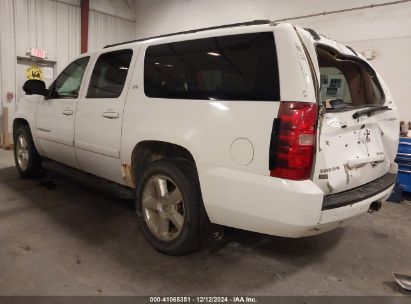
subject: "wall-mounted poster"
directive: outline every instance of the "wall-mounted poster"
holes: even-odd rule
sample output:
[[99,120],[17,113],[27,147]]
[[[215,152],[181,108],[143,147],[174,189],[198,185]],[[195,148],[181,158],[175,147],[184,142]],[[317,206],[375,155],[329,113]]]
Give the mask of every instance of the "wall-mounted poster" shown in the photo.
[[43,68],[44,72],[44,78],[47,79],[53,79],[54,77],[53,68],[47,67],[45,67]]
[[43,71],[37,66],[30,66],[26,71],[26,75],[27,79],[32,80],[43,80]]

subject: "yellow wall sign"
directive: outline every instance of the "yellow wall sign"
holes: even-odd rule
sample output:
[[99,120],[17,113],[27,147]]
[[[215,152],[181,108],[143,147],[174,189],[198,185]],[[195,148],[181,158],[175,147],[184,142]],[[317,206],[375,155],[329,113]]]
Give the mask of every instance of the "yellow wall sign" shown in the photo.
[[27,79],[31,80],[35,79],[36,80],[43,80],[43,71],[37,66],[30,66],[26,71],[26,75]]

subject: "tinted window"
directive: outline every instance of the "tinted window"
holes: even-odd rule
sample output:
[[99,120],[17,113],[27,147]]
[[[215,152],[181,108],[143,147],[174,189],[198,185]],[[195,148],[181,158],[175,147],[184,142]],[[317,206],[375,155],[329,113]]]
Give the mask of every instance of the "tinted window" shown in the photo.
[[50,98],[58,99],[59,98],[77,98],[78,96],[81,84],[84,74],[86,68],[90,57],[85,57],[76,60],[69,65],[59,76],[54,83],[51,94]]
[[100,55],[93,70],[86,98],[116,98],[120,96],[123,90],[132,56],[132,50],[122,50],[119,51],[107,53]]
[[227,100],[280,100],[279,83],[276,51],[273,34],[267,32],[218,37],[202,39],[151,46],[147,48],[145,60],[144,83],[145,94],[149,97],[165,98]]

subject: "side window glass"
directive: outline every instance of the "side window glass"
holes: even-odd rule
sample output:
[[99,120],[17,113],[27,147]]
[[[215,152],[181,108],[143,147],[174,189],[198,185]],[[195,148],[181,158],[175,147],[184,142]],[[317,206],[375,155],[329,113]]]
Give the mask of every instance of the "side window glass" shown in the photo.
[[133,51],[129,49],[118,51],[102,54],[98,59],[93,70],[86,98],[116,98],[120,96],[123,90],[131,60]]
[[59,75],[54,84],[52,90],[51,94],[51,98],[56,99],[62,98],[69,99],[74,99],[78,97],[79,92],[82,80],[88,63],[90,58],[88,57],[83,57],[73,62]]
[[156,98],[183,99],[218,100],[280,101],[280,95],[277,56],[273,32],[262,32],[200,39],[149,46],[145,56],[144,81],[144,88],[146,96]]

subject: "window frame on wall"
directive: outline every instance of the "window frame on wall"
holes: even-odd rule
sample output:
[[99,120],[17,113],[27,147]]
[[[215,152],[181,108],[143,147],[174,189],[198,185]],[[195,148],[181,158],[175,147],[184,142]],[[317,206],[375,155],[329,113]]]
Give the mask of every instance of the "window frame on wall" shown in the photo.
[[[84,78],[87,68],[90,63],[90,56],[84,56],[86,57],[81,57],[71,62],[59,75],[54,81],[51,86],[50,86],[48,99],[78,99],[81,89]],[[77,90],[76,95],[67,96],[61,95],[56,95],[56,87],[59,80],[63,75],[65,75],[66,71],[71,68],[76,62],[87,59],[83,72],[83,73],[80,79],[79,85]],[[67,79],[71,76],[68,76],[65,81],[67,81]]]
[[[156,99],[160,98],[165,99],[247,101],[280,101],[280,85],[278,59],[274,35],[273,31],[259,31],[261,32],[242,33],[172,42],[147,45],[144,56],[144,67],[143,76],[144,92],[146,97]],[[153,86],[156,70],[160,68],[164,69],[157,74],[166,73],[166,68],[177,70],[169,79],[176,79],[181,74],[180,79],[175,81],[180,88],[174,91],[167,88],[159,93],[154,92],[154,87],[158,89],[164,82],[157,81]],[[191,69],[196,75],[187,76],[179,65],[186,65],[186,70]],[[247,62],[239,60],[246,58],[245,54],[252,55]],[[268,79],[261,79],[261,75],[269,75]],[[254,72],[254,78],[249,76]],[[169,53],[163,49],[170,49]],[[264,66],[264,59],[268,60]],[[252,95],[252,91],[259,92]],[[178,59],[172,62],[171,58]],[[198,81],[199,76],[204,78]],[[187,53],[183,52],[185,46]],[[165,60],[171,54],[170,58]]]
[[[85,99],[99,99],[101,98],[106,99],[116,99],[120,97],[124,91],[124,88],[126,84],[130,69],[134,53],[134,50],[130,48],[127,48],[103,53],[99,55],[94,64],[89,79]],[[117,86],[122,89],[110,95],[99,94],[91,91],[92,89],[94,78],[93,78],[97,73],[97,68],[101,67],[100,64],[103,63],[103,68],[106,59],[114,56],[118,54],[123,55],[127,55],[125,65],[120,66],[126,71],[119,83],[114,83],[114,81],[110,80],[112,86]],[[106,78],[107,81],[106,75],[98,74],[99,80]],[[99,89],[103,91],[101,88],[96,88]]]

